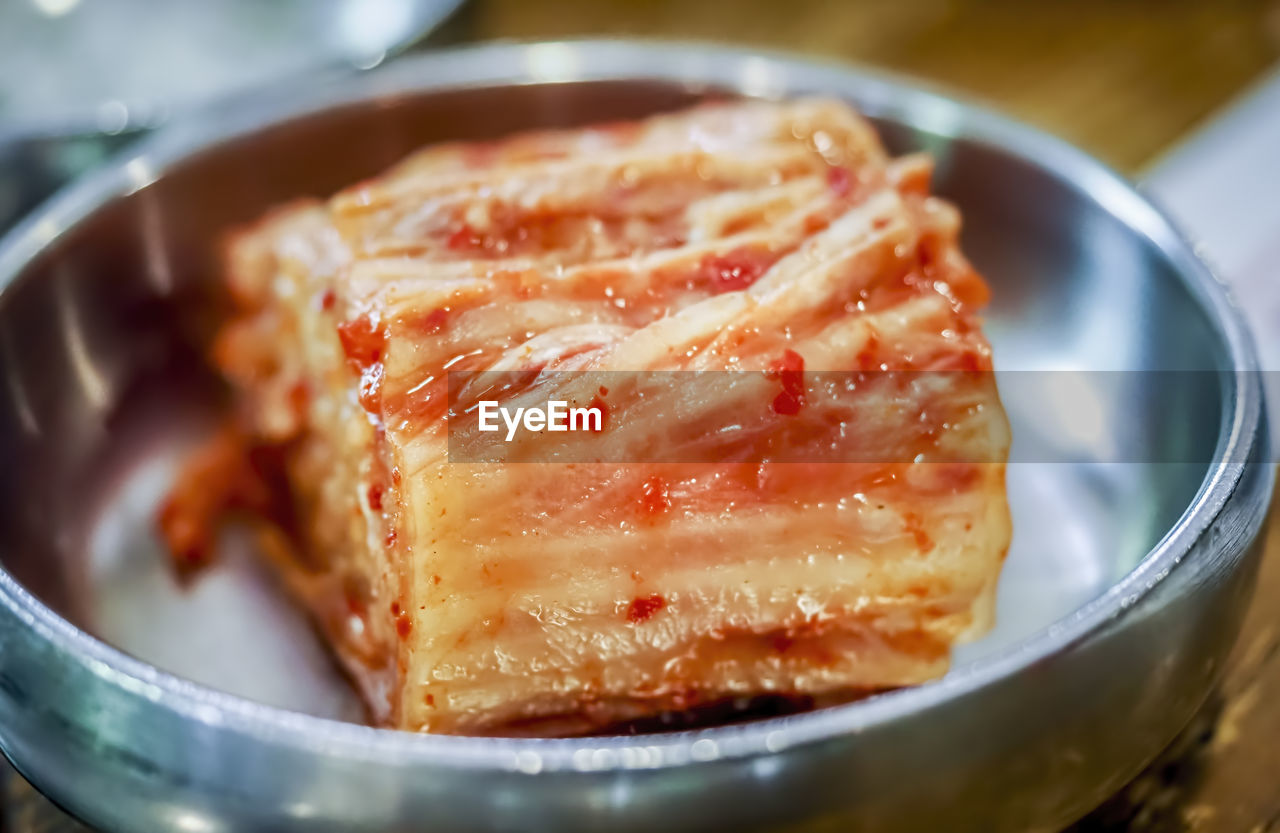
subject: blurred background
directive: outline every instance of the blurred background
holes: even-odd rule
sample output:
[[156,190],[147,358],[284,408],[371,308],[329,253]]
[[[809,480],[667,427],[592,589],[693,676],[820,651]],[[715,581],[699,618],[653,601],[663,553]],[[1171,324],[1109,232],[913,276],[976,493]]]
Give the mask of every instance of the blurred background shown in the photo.
[[754,44],[867,64],[929,79],[985,100],[1076,143],[1123,170],[1135,171],[1280,59],[1280,4],[1271,0],[1170,0],[1088,0],[1027,3],[1016,0],[853,0],[738,0],[734,2],[682,2],[678,0],[494,0],[474,3],[474,27],[478,37],[542,38],[612,33]]
[[[135,140],[205,102],[259,86],[323,73],[367,70],[407,50],[428,50],[482,40],[620,36],[713,41],[796,52],[908,74],[979,100],[1067,139],[1138,180],[1199,240],[1249,313],[1268,368],[1280,368],[1280,69],[1280,0],[1056,0],[1031,3],[1012,0],[401,0],[0,0],[0,231],[17,220],[60,184],[83,173]],[[1280,640],[1272,612],[1280,598],[1280,556],[1275,537],[1244,639],[1218,696],[1197,722],[1155,766],[1077,828],[1081,831],[1280,831],[1280,749]],[[0,771],[0,832],[80,830],[21,781]]]
[[[535,39],[611,35],[707,40],[789,50],[871,65],[924,78],[980,99],[1071,140],[1127,173],[1137,173],[1263,74],[1280,58],[1280,3],[1273,0],[1090,0],[1025,3],[1018,0],[519,0],[1,0],[0,22],[0,166],[27,168],[28,182],[0,178],[0,225],[16,216],[59,179],[92,164],[130,137],[204,101],[331,66],[371,67],[402,50],[500,38]],[[33,141],[53,135],[65,140],[58,146]]]

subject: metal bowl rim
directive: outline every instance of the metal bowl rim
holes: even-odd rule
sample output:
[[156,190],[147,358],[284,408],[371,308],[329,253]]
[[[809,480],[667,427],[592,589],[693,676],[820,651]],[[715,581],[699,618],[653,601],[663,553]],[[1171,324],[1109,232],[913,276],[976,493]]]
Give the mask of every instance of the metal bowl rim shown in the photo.
[[441,766],[522,771],[605,770],[665,767],[765,753],[853,733],[907,718],[1016,673],[1083,640],[1125,613],[1181,564],[1230,499],[1259,447],[1264,428],[1260,378],[1253,343],[1225,288],[1163,214],[1118,174],[1066,142],[928,85],[887,72],[793,55],[696,42],[621,40],[486,43],[408,57],[321,88],[277,88],[208,107],[197,116],[163,130],[88,177],[65,188],[0,239],[0,297],[24,268],[62,235],[112,201],[148,186],[173,165],[226,141],[328,109],[402,95],[471,87],[618,80],[669,82],[690,88],[727,87],[756,98],[802,91],[855,97],[866,113],[920,126],[924,114],[929,129],[986,141],[1069,182],[1166,255],[1216,329],[1231,369],[1214,463],[1184,514],[1137,566],[1102,595],[1009,648],[967,664],[938,681],[808,713],[741,724],[657,735],[560,739],[484,738],[418,734],[341,722],[256,703],[178,677],[132,657],[75,627],[32,595],[0,565],[0,602],[35,634],[100,679],[201,724],[312,753],[399,766]]

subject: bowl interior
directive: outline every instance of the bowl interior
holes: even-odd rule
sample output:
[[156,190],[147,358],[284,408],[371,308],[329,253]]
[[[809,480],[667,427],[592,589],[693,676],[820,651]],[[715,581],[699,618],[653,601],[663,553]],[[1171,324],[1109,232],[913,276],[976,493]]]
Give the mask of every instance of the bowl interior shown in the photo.
[[[165,168],[153,182],[108,202],[49,243],[0,296],[0,542],[2,565],[46,603],[83,628],[145,661],[220,689],[304,712],[359,719],[360,709],[305,623],[278,595],[233,538],[221,564],[186,591],[173,584],[152,527],[151,516],[183,452],[213,425],[224,395],[201,359],[201,345],[223,305],[218,286],[220,243],[227,230],[301,194],[321,196],[381,170],[424,142],[495,137],[517,130],[629,118],[686,105],[707,94],[668,82],[612,81],[474,88],[395,95],[298,118],[210,147]],[[964,248],[994,287],[987,323],[1016,442],[1008,477],[1016,534],[1001,584],[996,630],[957,652],[957,667],[1029,637],[1103,592],[1137,564],[1184,512],[1204,479],[1223,424],[1221,380],[1211,373],[1184,373],[1157,385],[1152,370],[1211,371],[1227,364],[1217,330],[1160,249],[1069,179],[986,142],[883,113],[875,121],[893,151],[930,150],[939,162],[934,186],[965,212]],[[1088,371],[1063,382],[1069,369]]]

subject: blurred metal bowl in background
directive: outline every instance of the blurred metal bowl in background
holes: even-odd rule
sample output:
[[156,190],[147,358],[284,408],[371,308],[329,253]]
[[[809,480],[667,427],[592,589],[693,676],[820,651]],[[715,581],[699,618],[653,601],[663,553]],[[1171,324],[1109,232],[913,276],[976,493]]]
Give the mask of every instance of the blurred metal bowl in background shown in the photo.
[[96,165],[144,131],[209,102],[287,78],[339,68],[368,69],[412,44],[454,14],[463,0],[110,0],[8,0],[0,4],[0,232],[60,185]]
[[[703,45],[585,42],[487,46],[406,59],[357,77],[241,100],[173,126],[57,198],[0,242],[0,588],[0,746],[29,779],[62,805],[107,830],[638,830],[1044,831],[1069,822],[1126,781],[1183,726],[1209,690],[1245,610],[1272,483],[1253,346],[1222,289],[1166,220],[1124,181],[1065,144],[986,111],[874,73]],[[938,158],[936,188],[965,211],[964,245],[995,290],[987,325],[1000,369],[1196,370],[1197,388],[1146,387],[1139,371],[1109,393],[1112,415],[1075,462],[1018,463],[1008,471],[1016,537],[1001,584],[996,632],[958,653],[954,670],[942,681],[812,713],[682,733],[564,740],[479,739],[405,734],[342,722],[351,705],[311,637],[234,564],[184,597],[169,583],[148,519],[185,444],[212,423],[220,393],[197,348],[218,308],[218,245],[226,229],[300,193],[322,195],[380,170],[423,142],[634,117],[724,94],[773,97],[815,92],[844,96],[870,115],[893,150],[927,149]],[[1017,449],[1055,440],[1038,403],[1006,398]],[[1107,449],[1133,449],[1124,463]]]

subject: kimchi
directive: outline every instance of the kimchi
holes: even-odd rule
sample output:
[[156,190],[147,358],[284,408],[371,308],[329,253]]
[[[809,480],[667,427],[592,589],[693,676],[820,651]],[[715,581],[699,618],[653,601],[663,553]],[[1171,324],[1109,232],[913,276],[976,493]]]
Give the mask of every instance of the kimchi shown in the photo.
[[[929,191],[931,160],[921,155],[890,158],[868,122],[839,100],[710,103],[648,120],[429,147],[329,199],[284,205],[233,238],[226,277],[237,311],[218,334],[212,357],[236,396],[232,425],[175,490],[161,522],[181,557],[202,560],[202,535],[229,509],[255,516],[264,553],[328,639],[380,723],[410,730],[459,734],[566,734],[605,731],[631,721],[770,695],[821,703],[928,681],[946,673],[952,646],[991,627],[996,583],[1011,534],[1003,480],[1009,437],[979,316],[988,289],[958,248],[959,212]],[[558,401],[596,419],[563,432],[479,428],[478,408]]]

